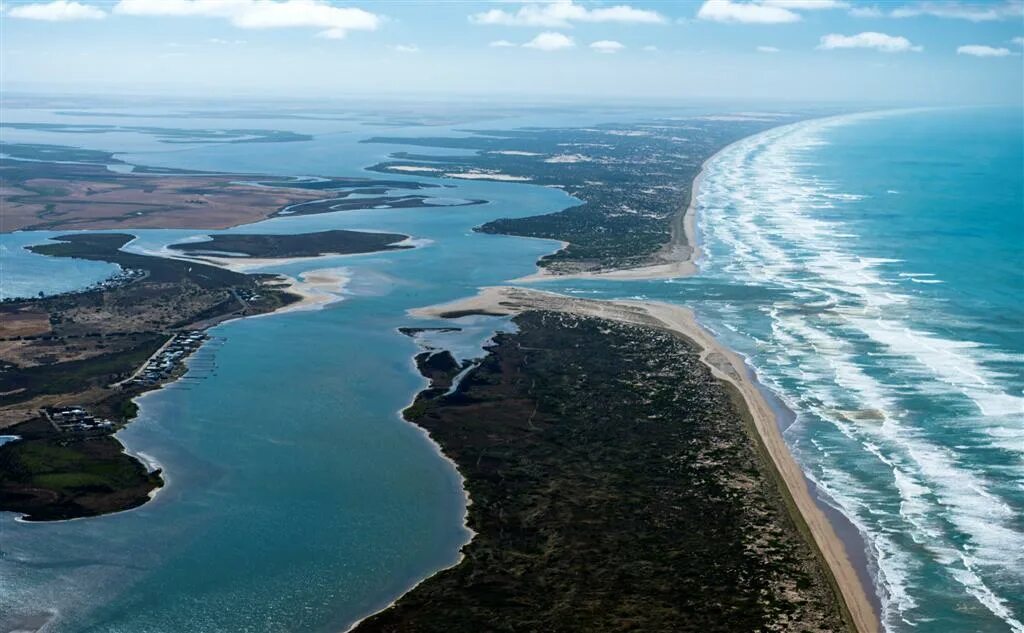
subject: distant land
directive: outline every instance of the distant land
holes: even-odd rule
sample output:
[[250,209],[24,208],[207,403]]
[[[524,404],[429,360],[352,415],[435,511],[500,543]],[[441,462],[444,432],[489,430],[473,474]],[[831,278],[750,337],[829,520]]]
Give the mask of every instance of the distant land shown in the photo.
[[365,208],[365,201],[346,206],[346,198],[354,193],[376,193],[378,205],[430,206],[425,197],[392,196],[387,193],[393,189],[414,190],[437,185],[406,181],[356,178],[342,179],[321,178],[314,180],[269,178],[265,176],[240,174],[215,174],[127,165],[111,153],[52,145],[0,143],[0,153],[17,159],[0,162],[0,202],[5,210],[0,220],[0,232],[36,230],[170,228],[221,229],[254,222],[280,214],[286,214],[297,205],[317,201],[316,206],[302,206],[300,214],[323,213],[352,208]]
[[687,258],[691,247],[684,238],[683,215],[690,202],[691,186],[705,161],[728,144],[764,129],[801,119],[797,114],[737,117],[726,124],[713,118],[658,119],[640,124],[603,124],[588,128],[532,128],[512,130],[479,129],[460,137],[372,137],[362,142],[396,144],[476,151],[470,155],[450,156],[400,152],[371,168],[381,172],[520,182],[561,188],[584,202],[556,213],[516,219],[496,219],[477,228],[481,232],[553,239],[567,243],[564,248],[538,261],[544,271],[554,274],[598,273],[663,265]]
[[229,258],[280,258],[313,257],[332,254],[352,254],[413,248],[413,246],[398,244],[410,236],[400,234],[372,233],[344,230],[332,230],[312,233],[272,235],[262,234],[226,234],[210,236],[208,240],[168,245],[169,249],[180,251],[185,255],[196,256],[210,255]]

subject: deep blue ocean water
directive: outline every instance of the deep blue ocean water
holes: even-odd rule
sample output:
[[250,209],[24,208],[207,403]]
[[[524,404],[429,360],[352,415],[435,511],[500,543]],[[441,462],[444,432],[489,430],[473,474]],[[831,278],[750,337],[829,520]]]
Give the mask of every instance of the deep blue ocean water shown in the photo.
[[[795,414],[784,435],[824,499],[855,524],[874,579],[886,629],[893,631],[1021,631],[1024,614],[1024,312],[1024,159],[1021,111],[975,109],[903,112],[824,119],[776,129],[733,145],[710,163],[698,198],[703,274],[690,279],[640,282],[559,281],[542,286],[583,296],[647,298],[685,303],[728,344],[745,354],[761,379]],[[217,339],[194,358],[188,379],[142,398],[140,418],[119,435],[128,446],[165,467],[170,482],[152,503],[128,513],[68,523],[28,525],[0,516],[0,612],[55,612],[54,631],[338,630],[383,605],[433,570],[453,562],[467,534],[462,526],[464,502],[457,474],[422,433],[401,421],[397,413],[423,385],[410,360],[417,346],[393,328],[417,323],[404,310],[470,294],[475,288],[524,275],[552,243],[471,233],[486,219],[554,211],[574,202],[559,190],[511,183],[455,182],[444,197],[485,198],[492,203],[476,207],[347,212],[273,220],[233,230],[299,232],[329,228],[359,228],[410,233],[424,245],[413,251],[328,259],[273,268],[293,275],[309,268],[343,268],[351,277],[342,301],[320,310],[231,322],[213,330]],[[308,143],[172,147],[135,135],[63,135],[21,132],[18,139],[114,150],[142,164],[283,174],[359,175],[361,168],[401,148],[355,142],[380,131],[346,123],[289,122],[288,127],[317,135]],[[102,278],[109,269],[26,254],[19,247],[49,234],[4,236],[6,278],[13,268],[24,292],[65,289]],[[500,322],[476,317],[445,342],[471,357]],[[142,231],[130,248],[154,250],[198,231]],[[55,264],[67,270],[65,286],[53,287]]]

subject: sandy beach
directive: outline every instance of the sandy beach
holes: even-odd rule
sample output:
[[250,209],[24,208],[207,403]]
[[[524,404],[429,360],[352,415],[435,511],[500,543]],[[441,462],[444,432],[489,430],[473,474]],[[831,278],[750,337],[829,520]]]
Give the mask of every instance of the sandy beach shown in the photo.
[[312,262],[332,257],[339,257],[343,255],[333,254],[324,254],[306,257],[271,258],[241,257],[189,256],[166,249],[162,251],[145,252],[148,254],[186,261],[208,264],[227,269],[235,272],[248,273],[261,268],[306,262]]
[[851,621],[859,633],[876,633],[879,629],[879,621],[843,543],[826,516],[811,497],[804,474],[793,458],[781,434],[775,413],[759,389],[756,381],[741,356],[723,346],[706,330],[697,323],[692,312],[684,307],[664,303],[624,301],[609,302],[575,298],[531,289],[503,286],[483,288],[477,295],[445,304],[412,310],[411,315],[430,318],[441,318],[450,313],[475,311],[498,315],[511,315],[533,309],[568,312],[667,329],[690,341],[701,349],[701,358],[716,377],[733,385],[743,398],[764,451],[770,457],[778,476],[835,582]]
[[275,313],[299,310],[317,309],[342,300],[344,288],[351,278],[349,269],[344,268],[326,268],[302,272],[298,275],[298,279],[284,275],[280,275],[288,285],[286,290],[301,297],[300,301],[287,306]]
[[[294,277],[280,273],[268,273],[277,275],[281,283],[286,284],[285,290],[301,297],[298,301],[268,314],[276,314],[298,310],[316,309],[341,300],[344,287],[351,279],[349,269],[341,267],[315,269],[305,271]],[[166,250],[149,253],[158,256],[207,264],[242,273],[249,273],[262,268],[302,262],[314,262],[339,256],[337,255],[321,255],[309,257],[277,258],[240,258],[207,256],[197,257],[185,256]]]

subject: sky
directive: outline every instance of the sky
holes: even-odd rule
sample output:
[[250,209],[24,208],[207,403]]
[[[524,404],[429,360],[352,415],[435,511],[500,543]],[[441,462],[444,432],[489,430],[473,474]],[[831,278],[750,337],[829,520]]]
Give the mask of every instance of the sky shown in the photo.
[[4,0],[0,6],[0,89],[6,92],[31,92],[316,99],[375,96],[466,96],[507,100],[557,98],[610,101],[727,99],[741,101],[874,102],[901,104],[998,103],[1020,105],[1024,99],[1024,0],[978,2],[795,0],[715,0],[683,2],[557,0],[553,2],[338,2],[323,0]]

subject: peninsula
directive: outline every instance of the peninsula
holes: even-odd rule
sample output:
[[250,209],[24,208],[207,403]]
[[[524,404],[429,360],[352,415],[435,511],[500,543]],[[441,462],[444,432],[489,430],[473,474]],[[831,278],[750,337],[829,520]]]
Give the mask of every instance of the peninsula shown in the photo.
[[209,240],[174,244],[167,247],[193,257],[211,255],[222,258],[281,258],[314,257],[335,254],[341,255],[393,250],[406,250],[413,246],[400,243],[410,237],[402,234],[377,233],[343,230],[331,230],[319,232],[298,234],[222,234],[209,236]]
[[539,276],[584,276],[597,273],[610,278],[673,277],[691,270],[685,262],[694,246],[692,236],[688,240],[683,219],[691,200],[692,186],[706,161],[717,152],[741,138],[803,117],[800,113],[735,118],[726,122],[710,117],[659,119],[639,124],[603,124],[592,127],[534,128],[511,130],[474,130],[467,136],[406,138],[374,137],[364,143],[399,143],[427,148],[474,150],[474,154],[454,156],[397,152],[371,169],[386,173],[414,173],[444,178],[463,178],[518,182],[561,188],[583,202],[552,214],[491,220],[476,229],[481,232],[550,239],[562,242],[564,248],[539,260]]
[[786,449],[770,409],[747,378],[743,363],[698,327],[686,310],[670,305],[589,301],[519,288],[490,288],[470,299],[415,312],[418,316],[451,318],[469,314],[512,315],[517,332],[497,334],[485,357],[450,390],[452,375],[463,370],[440,351],[435,362],[417,363],[430,384],[403,415],[429,432],[463,473],[470,500],[467,523],[475,533],[458,564],[424,581],[384,611],[363,621],[355,631],[452,631],[499,630],[679,630],[876,631],[877,620],[841,543],[809,496],[802,475]]

